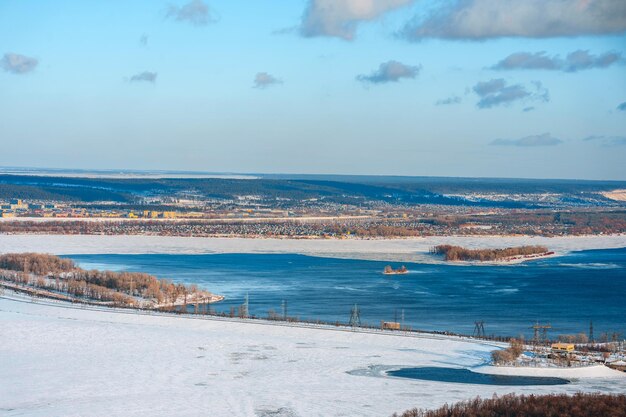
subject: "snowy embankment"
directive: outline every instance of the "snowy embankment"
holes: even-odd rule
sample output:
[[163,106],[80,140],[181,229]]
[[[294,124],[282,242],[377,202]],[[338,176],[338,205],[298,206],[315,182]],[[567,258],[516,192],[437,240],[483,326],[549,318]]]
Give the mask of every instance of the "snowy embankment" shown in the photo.
[[609,368],[603,365],[594,365],[588,366],[567,368],[559,367],[531,367],[519,366],[520,367],[495,366],[485,365],[472,368],[470,370],[477,373],[496,375],[513,376],[544,377],[549,377],[569,379],[592,378],[605,378],[626,379],[626,373],[617,371]]
[[429,408],[474,397],[515,392],[522,394],[557,392],[572,393],[583,391],[626,392],[626,381],[600,378],[579,380],[567,385],[510,387],[421,381],[389,377],[360,375],[353,371],[372,367],[391,368],[428,366],[471,367],[484,363],[493,347],[481,342],[441,336],[410,336],[354,332],[345,329],[290,327],[269,322],[146,314],[125,310],[90,310],[58,302],[32,303],[30,299],[6,293],[0,300],[0,320],[3,330],[0,336],[0,379],[3,383],[0,395],[0,413],[4,416],[58,416],[81,415],[132,416],[227,416],[283,417],[310,416],[384,416],[416,406]]
[[76,254],[199,254],[222,253],[249,253],[268,254],[295,253],[316,256],[408,262],[443,263],[440,257],[431,256],[428,251],[434,246],[442,244],[456,245],[471,249],[502,248],[529,245],[544,245],[558,255],[577,250],[619,248],[626,247],[626,235],[554,237],[555,238],[522,236],[446,236],[399,239],[302,239],[230,238],[175,237],[134,235],[130,236],[106,235],[0,235],[0,253],[15,252],[41,252],[59,255]]

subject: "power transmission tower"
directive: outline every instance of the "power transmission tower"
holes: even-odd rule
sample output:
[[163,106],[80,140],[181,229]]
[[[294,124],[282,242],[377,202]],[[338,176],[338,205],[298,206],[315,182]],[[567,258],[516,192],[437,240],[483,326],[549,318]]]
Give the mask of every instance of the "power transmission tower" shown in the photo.
[[541,343],[543,343],[548,340],[547,339],[547,331],[553,327],[549,324],[541,325],[537,321],[536,324],[531,327],[534,331],[533,340],[534,345],[537,346]]
[[475,337],[481,338],[482,336],[483,338],[486,336],[484,326],[484,321],[480,320],[482,321],[475,321],[475,325],[474,330],[472,336]]
[[349,324],[352,327],[361,327],[360,311],[356,303],[352,308],[351,310],[351,314]]
[[589,341],[590,343],[594,343],[593,325],[593,323],[594,322],[590,321],[589,330]]

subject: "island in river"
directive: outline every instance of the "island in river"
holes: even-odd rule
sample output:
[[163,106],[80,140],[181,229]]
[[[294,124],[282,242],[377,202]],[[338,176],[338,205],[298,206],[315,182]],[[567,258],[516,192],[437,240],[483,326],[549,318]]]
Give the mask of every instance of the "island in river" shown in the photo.
[[387,275],[400,274],[404,274],[408,273],[408,269],[403,265],[399,268],[397,269],[393,269],[390,265],[386,265],[383,271],[383,274]]
[[538,245],[530,245],[515,247],[510,247],[502,249],[468,249],[460,246],[446,245],[436,245],[430,250],[433,254],[444,255],[444,261],[468,261],[491,262],[497,261],[500,262],[520,261],[553,255],[554,253],[544,246]]

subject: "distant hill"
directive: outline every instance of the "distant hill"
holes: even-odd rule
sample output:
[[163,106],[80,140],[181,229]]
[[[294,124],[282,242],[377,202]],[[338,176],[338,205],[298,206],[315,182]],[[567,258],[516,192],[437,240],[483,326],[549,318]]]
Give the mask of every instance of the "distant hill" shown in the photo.
[[[98,178],[44,175],[46,176],[0,174],[0,199],[16,198],[84,202],[109,201],[124,203],[135,203],[145,197],[158,196],[211,198],[233,200],[243,196],[256,196],[263,200],[283,201],[283,205],[304,200],[321,199],[328,202],[344,204],[361,204],[365,202],[382,202],[392,204],[434,204],[455,206],[459,205],[522,208],[541,207],[542,203],[513,197],[518,194],[546,193],[559,194],[558,201],[564,204],[585,205],[619,204],[603,196],[600,192],[626,188],[626,182],[607,181],[536,180],[455,178],[423,177],[398,177],[307,175],[294,176],[282,175],[266,175],[259,178],[243,179],[227,178]],[[512,197],[498,200],[486,198],[480,193],[496,193]]]

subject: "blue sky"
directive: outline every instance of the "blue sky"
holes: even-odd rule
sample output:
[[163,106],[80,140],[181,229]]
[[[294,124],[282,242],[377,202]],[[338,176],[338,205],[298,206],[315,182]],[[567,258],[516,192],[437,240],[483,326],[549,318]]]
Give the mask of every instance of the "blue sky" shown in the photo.
[[458,1],[365,0],[151,1],[62,1],[0,0],[0,165],[29,167],[193,170],[208,171],[613,179],[626,180],[626,103],[626,7],[621,0],[472,0]]

